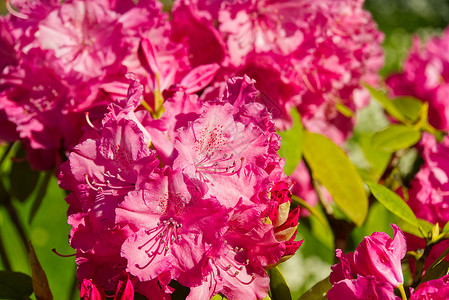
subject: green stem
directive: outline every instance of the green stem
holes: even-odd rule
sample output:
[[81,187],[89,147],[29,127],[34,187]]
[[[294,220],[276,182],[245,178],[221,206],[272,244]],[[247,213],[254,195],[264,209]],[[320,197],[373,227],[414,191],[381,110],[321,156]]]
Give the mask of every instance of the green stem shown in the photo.
[[405,292],[404,285],[402,284],[400,284],[399,287],[398,287],[401,294],[402,300],[407,300],[407,297]]

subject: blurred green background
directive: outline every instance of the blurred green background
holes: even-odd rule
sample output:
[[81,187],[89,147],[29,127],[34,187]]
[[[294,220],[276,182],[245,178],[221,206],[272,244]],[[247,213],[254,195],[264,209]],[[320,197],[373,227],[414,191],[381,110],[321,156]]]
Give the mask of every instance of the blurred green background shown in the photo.
[[[68,236],[70,228],[67,223],[66,215],[67,205],[64,200],[65,193],[58,188],[57,181],[53,176],[50,182],[47,192],[33,222],[29,224],[28,220],[32,205],[31,201],[22,202],[12,198],[12,204],[28,238],[32,241],[41,264],[46,273],[55,299],[69,300],[79,298],[79,294],[76,289],[74,257],[65,258],[57,256],[50,250],[54,248],[62,254],[73,254],[74,250],[68,245]],[[407,54],[413,35],[418,35],[424,40],[431,35],[438,34],[449,24],[449,0],[366,0],[365,7],[371,12],[379,27],[386,34],[384,45],[386,61],[381,73],[384,77],[393,72],[401,70],[401,63]],[[292,290],[294,300],[315,283],[328,276],[334,257],[332,241],[318,222],[312,218],[302,220],[299,229],[299,239],[305,240],[297,255],[282,265],[281,269]],[[0,201],[0,236],[12,270],[27,273],[31,273],[25,248],[5,207],[4,201]],[[364,236],[376,231],[385,231],[391,235],[392,231],[388,224],[394,221],[392,215],[381,206],[376,203],[371,209],[368,219],[364,226],[354,231],[351,237],[353,246],[358,244]],[[0,177],[4,185],[8,187],[10,183],[7,175],[11,166],[10,161],[0,167]],[[383,121],[381,117],[375,117],[372,126],[380,126]],[[5,270],[7,264],[3,259],[0,263],[0,269]],[[4,1],[0,1],[0,12],[5,13]],[[6,148],[4,144],[0,149],[0,158]],[[361,112],[366,118],[372,112],[368,111]],[[351,156],[357,166],[357,154]],[[29,198],[34,199],[36,191]],[[366,132],[367,128],[358,128]],[[44,179],[41,173],[40,182]],[[23,177],[24,185],[27,179]]]

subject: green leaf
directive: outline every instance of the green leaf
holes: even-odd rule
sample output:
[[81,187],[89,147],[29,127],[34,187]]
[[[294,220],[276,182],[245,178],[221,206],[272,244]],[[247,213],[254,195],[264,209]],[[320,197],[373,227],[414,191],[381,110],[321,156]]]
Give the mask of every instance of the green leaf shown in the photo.
[[323,225],[325,229],[331,233],[332,233],[332,230],[325,216],[317,209],[306,202],[306,201],[295,195],[293,195],[292,201],[296,204],[307,209],[311,214],[312,216],[316,217],[319,222]]
[[270,296],[272,300],[290,300],[292,299],[290,290],[282,274],[278,268],[276,267],[275,267],[269,270],[268,269],[268,273],[270,278]]
[[5,271],[0,271],[0,299],[29,299],[28,297],[32,294],[33,290],[32,282],[31,277],[25,274],[19,272]]
[[425,220],[417,218],[417,224],[411,224],[401,219],[396,222],[399,227],[400,227],[402,231],[412,234],[419,237],[426,238],[427,238],[434,225],[431,223]]
[[402,219],[409,223],[418,227],[420,226],[417,219],[415,215],[411,209],[403,199],[395,193],[386,187],[382,185],[375,183],[367,183],[372,193],[376,199],[390,211],[397,216]]
[[442,232],[449,233],[449,222],[447,222],[444,227],[443,230],[444,231]]
[[37,300],[52,300],[53,296],[50,290],[48,281],[45,273],[37,257],[31,242],[28,243],[30,248],[29,253],[29,258],[31,267],[32,275],[32,283],[35,295]]
[[431,280],[440,278],[447,274],[449,267],[449,262],[443,260],[430,270],[426,270],[425,275],[421,281],[421,283],[424,282]]
[[299,298],[299,300],[314,300],[327,299],[326,296],[327,292],[332,286],[332,285],[329,280],[329,276],[316,284]]
[[399,111],[408,119],[413,122],[417,121],[420,116],[420,114],[421,108],[423,104],[419,99],[412,97],[397,97],[392,100],[392,103],[396,108]]
[[403,123],[407,123],[409,121],[399,109],[394,105],[392,100],[388,98],[386,94],[383,92],[378,90],[371,86],[367,84],[363,84],[368,90],[373,98],[377,100],[392,117],[399,121]]
[[374,149],[381,150],[387,152],[394,152],[399,150],[408,148],[416,144],[420,140],[421,136],[421,132],[414,128],[403,125],[394,124],[387,127],[381,131],[375,133],[372,137],[372,145]]
[[291,113],[293,120],[293,125],[290,129],[286,131],[278,132],[282,139],[280,148],[279,153],[280,156],[285,158],[285,165],[284,170],[287,175],[290,175],[296,168],[301,159],[302,153],[303,126],[302,125],[300,116],[296,109],[292,109]]
[[[22,161],[15,161],[13,162],[10,174],[10,191],[12,195],[20,201],[23,202],[29,197],[35,188],[37,184],[39,177],[39,172],[35,171],[31,169],[29,164],[26,160]],[[23,157],[26,155],[22,147],[16,154],[19,157]]]
[[303,150],[305,159],[312,171],[313,178],[317,180],[326,187],[329,192],[338,206],[356,225],[360,226],[365,220],[368,210],[368,201],[362,180],[356,169],[341,148],[340,148],[329,139],[322,135],[304,131],[303,142]]

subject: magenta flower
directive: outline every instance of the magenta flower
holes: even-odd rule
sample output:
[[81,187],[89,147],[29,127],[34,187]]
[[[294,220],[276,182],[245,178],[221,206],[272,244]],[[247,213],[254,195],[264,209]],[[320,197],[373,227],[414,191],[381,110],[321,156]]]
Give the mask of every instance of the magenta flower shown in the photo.
[[357,300],[361,299],[384,300],[398,300],[402,299],[394,295],[394,287],[385,282],[378,282],[374,276],[363,276],[356,279],[346,279],[338,282],[334,284],[332,288],[328,291],[326,296],[330,300]]
[[[394,236],[392,240],[386,233],[380,232],[375,232],[370,236],[366,236],[353,253],[343,254],[341,250],[337,249],[337,256],[341,262],[332,266],[332,272],[329,279],[335,288],[331,294],[335,299],[339,299],[340,291],[345,291],[354,297],[358,292],[361,296],[364,292],[368,294],[385,293],[386,296],[390,291],[400,286],[404,282],[401,265],[401,261],[404,257],[407,249],[404,235],[395,224],[391,224],[394,232]],[[384,299],[380,297],[375,299]]]
[[391,224],[394,232],[394,237],[392,240],[387,234],[380,232],[376,232],[363,240],[354,252],[354,263],[357,269],[357,272],[363,275],[373,275],[380,281],[385,281],[397,287],[404,282],[401,265],[402,258],[404,258],[407,249],[406,246],[406,240],[401,230],[395,224]]
[[425,300],[429,299],[440,300],[449,299],[449,275],[446,275],[441,278],[428,281],[421,284],[418,287],[415,291],[412,291],[411,295],[410,300]]
[[[126,99],[117,100],[108,106],[108,110],[101,122],[95,121],[80,143],[73,150],[60,172],[60,185],[73,192],[66,199],[69,204],[69,222],[72,227],[70,243],[77,250],[78,278],[92,280],[108,292],[118,288],[118,295],[123,295],[133,287],[135,291],[148,297],[168,298],[173,289],[168,284],[173,280],[191,289],[191,299],[207,299],[221,291],[231,299],[238,299],[247,294],[256,299],[266,297],[269,281],[265,270],[294,254],[302,242],[294,241],[298,221],[299,209],[289,212],[291,197],[288,177],[282,172],[283,162],[277,154],[280,144],[271,116],[263,106],[255,101],[259,94],[248,77],[230,79],[221,98],[202,100],[186,91],[204,84],[217,67],[210,65],[200,67],[188,74],[181,83],[163,92],[170,97],[164,102],[164,112],[161,119],[152,119],[149,112],[140,108],[144,88],[132,73],[127,76],[131,82]],[[122,278],[123,271],[129,274],[129,281]]]
[[411,182],[411,188],[409,191],[409,196],[410,200],[407,202],[415,213],[417,217],[424,219],[434,224],[439,223],[441,227],[449,221],[449,162],[448,158],[449,152],[449,138],[446,137],[442,142],[438,143],[433,135],[424,132],[420,144],[421,154],[424,159],[424,164]]
[[184,275],[193,269],[200,261],[206,251],[206,245],[217,243],[219,239],[219,233],[226,224],[226,210],[214,199],[202,199],[201,188],[196,183],[185,179],[181,173],[173,173],[168,169],[162,174],[147,189],[130,193],[116,211],[118,224],[127,224],[136,232],[123,243],[121,255],[128,260],[127,271],[136,276],[142,281],[150,280],[165,272],[169,272],[173,279],[183,278],[189,286],[194,285],[196,278]]
[[247,75],[256,80],[256,88],[260,90],[263,96],[258,101],[266,105],[275,118],[277,127],[283,129],[288,128],[291,124],[289,113],[292,107],[297,106],[308,129],[324,133],[338,143],[342,143],[352,131],[353,121],[337,111],[335,105],[340,102],[354,110],[366,105],[370,95],[360,87],[361,80],[376,85],[378,78],[377,72],[383,64],[383,54],[380,46],[383,36],[377,29],[369,14],[363,10],[363,1],[269,1],[224,1],[220,2],[197,0],[193,1],[181,0],[174,4],[174,23],[179,25],[175,31],[179,40],[192,38],[188,33],[194,28],[202,28],[194,37],[200,39],[197,47],[189,47],[190,55],[193,59],[204,56],[204,49],[208,49],[208,62],[218,62],[222,67],[215,80],[215,85],[209,89],[208,93],[220,94],[224,83],[229,77]]
[[121,274],[114,293],[114,300],[133,300],[134,298],[134,287],[132,282],[129,277],[129,276],[130,275],[125,272],[121,272],[123,273]]
[[90,280],[83,279],[80,289],[80,298],[83,300],[105,300],[106,298],[104,293],[101,289],[99,290],[95,284]]
[[449,109],[447,97],[449,90],[448,72],[449,60],[447,56],[447,45],[449,41],[449,30],[446,30],[441,37],[434,37],[430,39],[423,45],[417,36],[413,41],[413,45],[407,58],[403,65],[403,72],[392,75],[387,79],[387,83],[391,91],[394,96],[412,96],[429,103],[429,123],[436,128],[446,131],[449,131]]

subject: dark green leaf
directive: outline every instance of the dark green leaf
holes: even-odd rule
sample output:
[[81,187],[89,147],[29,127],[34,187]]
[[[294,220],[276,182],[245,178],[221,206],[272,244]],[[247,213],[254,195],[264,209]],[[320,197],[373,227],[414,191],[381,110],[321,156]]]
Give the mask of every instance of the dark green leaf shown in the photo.
[[368,209],[368,201],[362,180],[356,169],[341,148],[336,145],[329,139],[321,135],[304,131],[303,142],[303,148],[304,156],[312,171],[312,176],[328,189],[338,207],[359,227],[364,221],[366,217]]
[[296,109],[292,109],[291,113],[293,120],[293,125],[290,129],[286,131],[278,132],[282,139],[281,143],[281,147],[279,151],[279,155],[285,158],[285,165],[284,170],[287,175],[290,175],[296,168],[298,164],[301,159],[302,153],[302,145],[303,133],[301,119],[299,114]]
[[411,209],[402,198],[392,191],[386,187],[382,185],[375,183],[367,183],[372,193],[376,199],[390,211],[394,214],[400,218],[413,225],[419,227],[418,221],[415,215]]
[[410,147],[417,143],[421,137],[421,132],[414,128],[403,125],[394,124],[387,127],[383,130],[374,134],[372,137],[372,145],[374,149],[381,150],[387,152],[393,152]]
[[282,274],[277,267],[271,268],[268,272],[270,279],[270,296],[272,300],[291,300],[291,293],[289,288]]
[[326,295],[328,290],[332,287],[332,285],[329,280],[329,276],[316,284],[299,298],[299,300],[315,300],[326,299]]
[[0,299],[29,299],[28,297],[32,294],[33,290],[32,282],[31,277],[25,274],[17,272],[5,271],[0,271]]
[[[22,202],[24,202],[31,194],[35,188],[37,184],[39,177],[39,172],[31,169],[28,161],[15,161],[13,162],[10,174],[10,191],[13,196]],[[22,147],[17,153],[17,157],[21,158],[26,155]]]
[[392,103],[397,109],[399,111],[408,119],[413,122],[417,121],[419,117],[420,111],[423,104],[420,100],[413,97],[399,97],[394,99],[393,98]]
[[32,283],[35,295],[37,300],[52,300],[53,298],[46,275],[37,257],[31,242],[29,242],[29,258],[31,267],[32,275]]
[[431,269],[426,271],[425,275],[421,281],[421,282],[425,282],[431,280],[440,278],[447,274],[449,267],[449,262],[443,260],[439,263],[435,265],[436,266]]

